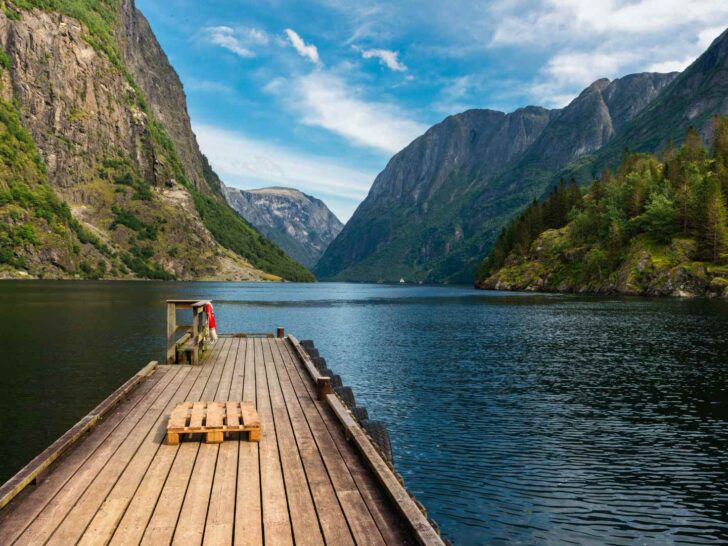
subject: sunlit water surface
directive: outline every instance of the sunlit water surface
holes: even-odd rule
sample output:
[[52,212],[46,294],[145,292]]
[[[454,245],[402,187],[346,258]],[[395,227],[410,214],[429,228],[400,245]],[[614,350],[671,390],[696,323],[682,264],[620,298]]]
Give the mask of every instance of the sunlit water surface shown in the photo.
[[2,349],[0,360],[0,482],[5,480],[150,359],[161,358],[165,324],[164,299],[178,297],[213,299],[221,331],[271,331],[280,324],[301,339],[311,338],[374,418],[387,422],[391,433],[397,468],[448,538],[457,544],[712,544],[728,542],[728,303],[715,301],[615,299],[487,293],[465,288],[328,284],[306,285],[122,282],[38,282],[0,282]]

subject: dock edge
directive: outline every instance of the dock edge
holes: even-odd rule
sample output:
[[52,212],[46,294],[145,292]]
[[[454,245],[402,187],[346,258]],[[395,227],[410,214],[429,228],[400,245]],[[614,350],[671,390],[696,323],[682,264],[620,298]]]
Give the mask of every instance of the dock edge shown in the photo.
[[158,365],[158,361],[151,361],[104,400],[70,429],[38,455],[0,487],[0,510],[4,507],[27,486],[32,483],[60,457],[91,429],[123,399],[155,371]]

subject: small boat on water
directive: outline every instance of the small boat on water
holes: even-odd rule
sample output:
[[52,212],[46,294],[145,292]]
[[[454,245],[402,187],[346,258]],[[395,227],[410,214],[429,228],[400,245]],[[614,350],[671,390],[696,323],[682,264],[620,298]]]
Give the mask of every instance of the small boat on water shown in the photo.
[[405,284],[406,280],[405,282],[404,278],[400,278],[399,283],[401,284]]

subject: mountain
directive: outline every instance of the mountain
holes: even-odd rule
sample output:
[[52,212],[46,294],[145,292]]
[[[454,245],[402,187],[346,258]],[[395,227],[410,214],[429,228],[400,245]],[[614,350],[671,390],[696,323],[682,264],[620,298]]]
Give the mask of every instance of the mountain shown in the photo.
[[317,277],[343,280],[365,280],[430,279],[429,272],[462,242],[465,232],[457,212],[467,205],[468,197],[529,147],[557,113],[542,108],[528,107],[509,114],[490,110],[471,110],[448,118],[433,127],[392,158],[383,172],[377,176],[367,197],[315,267]]
[[[507,115],[481,109],[452,116],[434,127],[396,155],[376,179],[370,193],[314,269],[319,278],[364,281],[407,279],[440,282],[472,282],[476,269],[507,222],[534,199],[542,198],[563,176],[586,184],[608,167],[615,167],[623,157],[625,149],[655,153],[672,141],[679,145],[689,125],[695,125],[704,139],[709,140],[711,116],[728,112],[728,33],[723,33],[698,60],[680,74],[634,74],[611,81],[598,79],[562,110],[540,110],[542,126],[536,124],[509,140],[495,142],[481,136],[498,130],[489,124],[475,124],[473,119],[495,121],[525,111],[539,110],[531,107]],[[432,164],[444,161],[440,169]]]
[[321,200],[291,188],[274,187],[252,190],[244,190],[226,187],[225,194],[229,203],[236,212],[263,234],[271,239],[290,256],[303,265],[310,268],[314,266],[322,254],[344,226]]
[[201,153],[191,128],[182,85],[146,21],[131,0],[8,0],[0,3],[0,266],[0,277],[32,276],[56,278],[269,279],[312,280],[311,274],[248,224],[226,204],[221,183]]

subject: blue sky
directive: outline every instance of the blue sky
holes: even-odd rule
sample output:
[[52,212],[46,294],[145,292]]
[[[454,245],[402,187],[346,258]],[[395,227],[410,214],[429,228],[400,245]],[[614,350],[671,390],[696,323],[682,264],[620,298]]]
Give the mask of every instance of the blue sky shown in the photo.
[[469,108],[491,108],[508,112],[531,103],[555,108],[566,105],[580,90],[599,77],[613,78],[634,72],[682,70],[728,25],[728,3],[724,0],[584,0],[491,0],[401,0],[377,1],[337,0],[211,0],[136,0],[184,83],[190,115],[202,149],[226,184],[244,189],[285,184],[322,198],[344,222],[348,219],[390,157],[436,122]]

